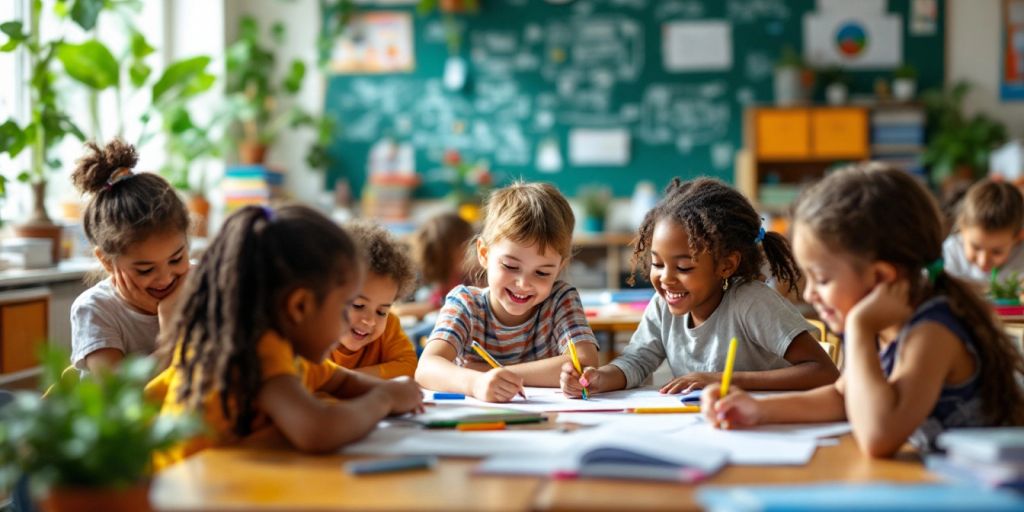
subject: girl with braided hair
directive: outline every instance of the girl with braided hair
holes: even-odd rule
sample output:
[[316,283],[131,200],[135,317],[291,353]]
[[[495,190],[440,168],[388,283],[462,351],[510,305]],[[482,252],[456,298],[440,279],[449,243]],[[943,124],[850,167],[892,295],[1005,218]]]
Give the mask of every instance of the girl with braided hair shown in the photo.
[[[341,228],[316,211],[302,206],[286,206],[276,211],[250,206],[231,214],[189,278],[184,303],[164,342],[173,346],[171,365],[146,386],[148,397],[162,401],[162,414],[199,411],[210,428],[210,435],[188,441],[156,456],[155,465],[160,468],[208,446],[230,444],[273,424],[299,451],[328,452],[366,435],[385,415],[419,411],[423,402],[419,388],[408,378],[385,380],[347,370],[326,359],[349,325],[347,310],[362,281],[364,270],[357,245]],[[342,400],[323,401],[313,393],[329,395]]]
[[134,173],[138,157],[134,147],[115,138],[103,148],[92,142],[85,144],[89,152],[81,158],[72,174],[72,181],[79,190],[90,197],[83,215],[84,230],[97,258],[110,276],[83,292],[74,302],[71,309],[72,343],[72,364],[80,370],[92,372],[116,364],[128,354],[150,354],[156,347],[160,324],[166,324],[189,270],[188,215],[186,208],[170,184],[156,173]]
[[733,382],[751,389],[768,390],[808,389],[836,381],[838,370],[810,333],[812,328],[792,305],[759,279],[766,258],[772,274],[782,283],[793,288],[800,275],[784,236],[760,228],[761,220],[745,197],[721,181],[705,178],[684,182],[677,178],[666,188],[666,195],[645,217],[634,244],[633,269],[642,268],[657,292],[644,312],[640,325],[623,354],[606,366],[583,369],[582,375],[569,364],[562,366],[561,387],[566,396],[579,397],[584,386],[591,394],[641,386],[666,359],[675,377],[661,388],[662,393],[685,393],[721,380],[730,340],[735,337],[740,344],[736,354]]
[[869,162],[836,172],[804,192],[797,204],[794,219],[794,251],[808,278],[804,297],[834,331],[844,333],[845,372],[838,382],[805,392],[781,394],[757,399],[733,387],[720,399],[717,384],[704,391],[702,409],[713,425],[737,428],[766,423],[849,421],[860,450],[873,457],[891,456],[908,440],[920,450],[931,450],[939,433],[952,428],[1024,424],[1024,393],[1018,383],[1024,376],[1024,360],[1002,329],[992,310],[971,285],[943,270],[943,220],[938,207],[928,191],[908,173]]

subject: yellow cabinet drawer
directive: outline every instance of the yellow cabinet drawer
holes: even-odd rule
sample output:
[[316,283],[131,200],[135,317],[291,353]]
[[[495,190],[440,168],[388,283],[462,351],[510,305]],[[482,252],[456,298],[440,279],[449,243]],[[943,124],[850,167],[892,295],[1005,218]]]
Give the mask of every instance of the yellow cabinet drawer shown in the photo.
[[862,159],[867,158],[869,153],[868,132],[868,117],[866,109],[858,108],[818,108],[811,111],[811,122],[812,156],[819,158],[841,158]]
[[806,158],[811,155],[810,126],[810,113],[808,109],[759,109],[754,112],[756,136],[756,154],[758,158],[774,159],[801,158]]

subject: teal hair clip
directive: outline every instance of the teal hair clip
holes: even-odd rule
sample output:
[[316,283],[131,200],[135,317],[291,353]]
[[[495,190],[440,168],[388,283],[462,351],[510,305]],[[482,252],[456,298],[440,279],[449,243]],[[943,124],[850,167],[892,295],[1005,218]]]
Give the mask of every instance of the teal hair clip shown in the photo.
[[939,275],[943,272],[944,268],[944,261],[942,257],[938,258],[926,266],[925,269],[927,272],[929,282],[934,284]]

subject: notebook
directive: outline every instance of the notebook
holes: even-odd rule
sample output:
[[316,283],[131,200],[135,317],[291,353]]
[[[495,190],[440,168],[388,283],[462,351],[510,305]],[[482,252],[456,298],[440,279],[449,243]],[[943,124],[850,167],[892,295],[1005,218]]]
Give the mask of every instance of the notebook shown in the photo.
[[485,474],[539,475],[557,478],[606,478],[667,481],[690,483],[703,480],[719,471],[727,462],[727,452],[693,443],[683,443],[665,436],[648,434],[636,436],[624,431],[600,431],[580,432],[567,437],[565,450],[547,456],[512,454],[499,455],[486,459],[476,469],[476,473]]
[[938,446],[959,457],[966,458],[981,462],[992,462],[1005,461],[1024,462],[1024,427],[999,427],[997,428],[977,428],[955,429],[941,433],[936,440]]
[[968,486],[956,485],[869,483],[865,484],[824,483],[801,485],[708,487],[698,491],[697,500],[703,508],[712,512],[721,511],[739,512],[810,511],[890,511],[897,512],[930,511],[1024,511],[1024,497],[1005,490],[986,490]]
[[517,424],[538,423],[547,420],[542,414],[534,412],[499,408],[470,406],[451,404],[428,406],[424,413],[399,417],[399,420],[415,423],[428,428],[454,428],[461,424],[504,422],[506,424]]

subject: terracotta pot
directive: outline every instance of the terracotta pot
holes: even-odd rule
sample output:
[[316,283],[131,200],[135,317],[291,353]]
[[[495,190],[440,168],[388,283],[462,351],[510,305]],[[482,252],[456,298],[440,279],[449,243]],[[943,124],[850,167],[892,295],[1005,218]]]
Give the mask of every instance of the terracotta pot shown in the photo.
[[192,227],[193,235],[197,237],[208,237],[208,229],[210,206],[209,201],[201,193],[191,193],[188,199],[187,206],[192,218]]
[[242,165],[251,165],[264,164],[267,149],[266,145],[255,142],[247,141],[243,141],[238,145],[239,160]]
[[46,190],[47,182],[44,180],[31,183],[31,187],[33,195],[33,211],[28,221],[30,224],[53,224],[46,210],[45,205]]
[[54,266],[60,261],[62,252],[62,226],[50,222],[48,223],[32,222],[13,226],[14,237],[47,239],[51,241],[51,261]]
[[130,488],[122,489],[60,487],[51,489],[40,504],[43,511],[48,512],[81,511],[92,510],[111,512],[147,512],[152,510],[149,501],[149,483],[145,482]]

